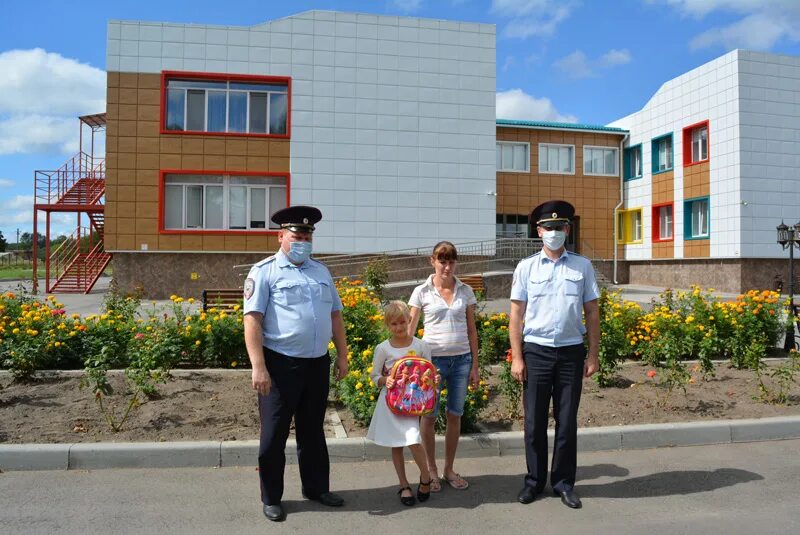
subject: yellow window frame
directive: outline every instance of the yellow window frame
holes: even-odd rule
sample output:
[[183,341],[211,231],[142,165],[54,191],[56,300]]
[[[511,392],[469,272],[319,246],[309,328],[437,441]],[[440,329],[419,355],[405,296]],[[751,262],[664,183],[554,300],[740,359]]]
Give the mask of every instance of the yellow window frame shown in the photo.
[[617,244],[639,244],[643,243],[643,209],[640,207],[617,211],[617,233],[616,240]]

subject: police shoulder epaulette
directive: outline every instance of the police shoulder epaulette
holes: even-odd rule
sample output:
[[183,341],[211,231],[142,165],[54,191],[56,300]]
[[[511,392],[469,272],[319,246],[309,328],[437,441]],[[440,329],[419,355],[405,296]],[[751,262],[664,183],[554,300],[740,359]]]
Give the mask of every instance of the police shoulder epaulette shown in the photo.
[[267,264],[270,263],[276,259],[276,255],[272,255],[272,256],[266,258],[254,264],[254,267],[262,267]]
[[542,251],[540,249],[540,251],[522,259],[523,260],[531,259],[541,254]]

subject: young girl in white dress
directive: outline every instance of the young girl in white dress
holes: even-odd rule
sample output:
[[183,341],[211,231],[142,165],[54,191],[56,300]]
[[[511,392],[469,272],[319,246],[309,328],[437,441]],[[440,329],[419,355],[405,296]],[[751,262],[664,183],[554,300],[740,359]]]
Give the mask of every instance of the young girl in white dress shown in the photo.
[[[405,505],[412,505],[418,500],[424,503],[430,496],[431,478],[421,440],[419,426],[419,417],[399,416],[390,411],[385,400],[387,389],[393,387],[394,381],[388,374],[395,362],[413,351],[419,357],[431,360],[431,354],[428,345],[423,341],[408,334],[408,326],[410,315],[409,307],[402,301],[393,301],[384,308],[384,321],[391,334],[390,338],[375,347],[371,377],[374,383],[382,388],[372,418],[367,437],[377,444],[392,448],[392,459],[400,483],[400,501]],[[415,497],[406,477],[403,447],[408,447],[420,471],[420,481]],[[439,380],[438,374],[435,380],[437,384]]]

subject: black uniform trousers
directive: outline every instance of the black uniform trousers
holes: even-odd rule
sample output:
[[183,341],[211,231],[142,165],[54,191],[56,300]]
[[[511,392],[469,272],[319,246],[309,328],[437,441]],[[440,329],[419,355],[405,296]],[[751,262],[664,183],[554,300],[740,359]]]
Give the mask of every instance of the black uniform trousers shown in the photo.
[[266,367],[271,379],[271,389],[267,395],[258,395],[261,428],[258,460],[262,502],[267,505],[280,505],[284,489],[285,449],[291,422],[294,416],[299,469],[303,489],[306,495],[313,498],[329,491],[329,457],[323,428],[329,390],[330,360],[328,354],[315,358],[304,358],[288,357],[264,347]]
[[559,493],[574,488],[577,465],[577,414],[581,395],[585,353],[583,344],[554,348],[526,342],[522,350],[527,372],[527,380],[524,384],[523,399],[525,416],[524,433],[527,467],[525,485],[541,493],[547,481],[548,442],[547,438],[548,418],[551,396],[553,401],[553,412],[555,419],[555,437],[550,480],[552,488]]

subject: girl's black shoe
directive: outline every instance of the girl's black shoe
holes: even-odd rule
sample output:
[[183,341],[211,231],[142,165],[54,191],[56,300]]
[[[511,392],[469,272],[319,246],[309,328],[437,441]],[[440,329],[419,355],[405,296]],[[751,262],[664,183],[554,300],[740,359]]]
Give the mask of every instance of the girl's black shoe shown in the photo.
[[416,500],[413,495],[411,496],[404,496],[401,494],[405,491],[413,492],[410,486],[404,486],[398,491],[398,495],[400,495],[400,500],[403,505],[409,506],[413,506],[416,502]]

